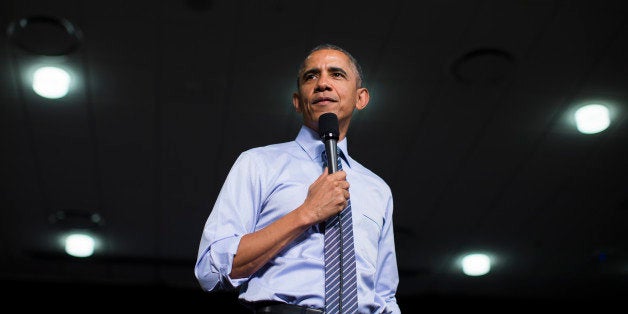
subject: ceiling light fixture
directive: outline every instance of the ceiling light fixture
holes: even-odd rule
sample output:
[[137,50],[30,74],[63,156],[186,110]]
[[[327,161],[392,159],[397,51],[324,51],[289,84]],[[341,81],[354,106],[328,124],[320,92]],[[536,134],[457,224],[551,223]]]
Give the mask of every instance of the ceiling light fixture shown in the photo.
[[53,16],[38,15],[19,19],[9,24],[7,31],[8,37],[13,44],[26,51],[37,55],[54,56],[60,56],[67,55],[77,50],[80,46],[82,42],[82,32],[77,26],[67,19]]
[[91,256],[94,253],[95,241],[93,237],[87,234],[81,233],[72,233],[65,238],[65,252],[69,255],[82,258]]
[[496,48],[490,48],[482,48],[474,49],[462,55],[454,60],[450,69],[451,73],[456,80],[464,85],[495,86],[499,86],[506,83],[514,71],[516,66],[516,61],[514,56],[508,51]]
[[489,257],[485,254],[481,254],[471,254],[467,255],[462,258],[462,269],[464,273],[469,276],[481,276],[486,274],[490,271],[491,267],[491,261]]
[[71,79],[68,72],[60,68],[47,66],[38,69],[34,72],[32,86],[33,90],[40,96],[51,99],[57,99],[65,96],[68,92]]
[[75,257],[88,257],[94,254],[100,245],[101,240],[98,229],[105,224],[104,220],[99,213],[87,210],[71,209],[60,210],[52,214],[48,217],[50,223],[61,229],[59,234],[63,235],[59,239],[66,253]]
[[606,106],[599,104],[590,104],[582,107],[577,110],[574,115],[575,120],[578,131],[584,134],[593,134],[601,132],[605,130],[610,124],[609,110]]

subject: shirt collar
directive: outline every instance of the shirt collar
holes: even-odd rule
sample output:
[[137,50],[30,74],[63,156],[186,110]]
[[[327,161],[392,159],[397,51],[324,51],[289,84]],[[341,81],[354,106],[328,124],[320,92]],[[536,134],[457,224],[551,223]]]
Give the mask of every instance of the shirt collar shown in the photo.
[[[318,163],[323,163],[321,155],[325,149],[324,144],[317,132],[304,125],[302,125],[300,130],[295,140],[301,147],[309,156],[310,158]],[[351,167],[351,165],[348,160],[349,160],[347,144],[347,136],[343,140],[338,142],[337,145],[340,151],[342,151],[341,156],[348,167]]]

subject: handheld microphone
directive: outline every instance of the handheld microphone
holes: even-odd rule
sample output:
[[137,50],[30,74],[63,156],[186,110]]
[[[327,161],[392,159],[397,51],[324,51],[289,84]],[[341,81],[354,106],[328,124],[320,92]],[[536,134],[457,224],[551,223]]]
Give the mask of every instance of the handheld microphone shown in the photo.
[[321,138],[325,145],[325,149],[327,158],[328,172],[330,174],[338,171],[338,167],[337,160],[338,156],[337,147],[337,143],[339,136],[339,128],[338,119],[336,114],[331,112],[322,114],[319,118],[319,126],[318,130]]

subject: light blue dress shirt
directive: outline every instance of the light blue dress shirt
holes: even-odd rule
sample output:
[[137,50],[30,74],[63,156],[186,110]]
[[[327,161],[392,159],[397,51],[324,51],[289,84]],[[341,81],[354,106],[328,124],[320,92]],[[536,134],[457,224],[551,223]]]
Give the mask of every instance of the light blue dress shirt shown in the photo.
[[[324,234],[318,229],[318,225],[312,226],[285,248],[266,265],[248,278],[233,279],[229,276],[235,254],[242,236],[261,229],[300,206],[305,199],[310,185],[318,178],[323,171],[321,153],[325,148],[317,133],[303,125],[295,141],[254,148],[243,152],[233,164],[204,227],[194,271],[197,279],[204,290],[228,290],[238,286],[240,300],[245,302],[266,301],[277,301],[320,309],[324,309]],[[350,185],[355,240],[359,309],[360,313],[401,313],[395,296],[399,281],[393,233],[393,200],[390,188],[382,179],[349,156],[346,138],[337,144],[344,154],[343,167]]]

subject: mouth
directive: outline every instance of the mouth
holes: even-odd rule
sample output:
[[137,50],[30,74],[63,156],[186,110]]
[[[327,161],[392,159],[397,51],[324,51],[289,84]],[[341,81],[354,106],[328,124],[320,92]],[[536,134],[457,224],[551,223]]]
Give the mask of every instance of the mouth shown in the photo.
[[335,99],[328,97],[321,97],[313,100],[312,104],[320,104],[322,105],[330,103],[335,103],[336,101]]

